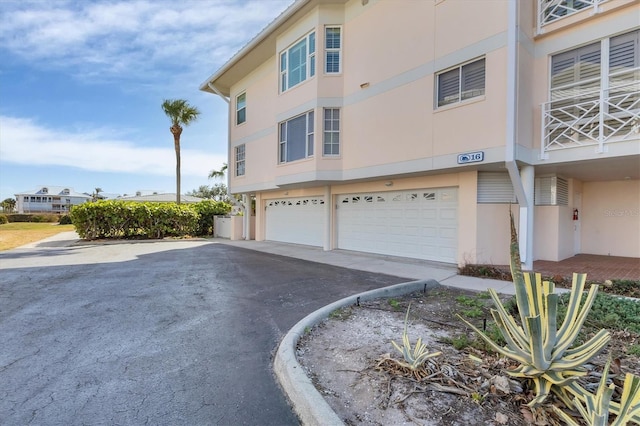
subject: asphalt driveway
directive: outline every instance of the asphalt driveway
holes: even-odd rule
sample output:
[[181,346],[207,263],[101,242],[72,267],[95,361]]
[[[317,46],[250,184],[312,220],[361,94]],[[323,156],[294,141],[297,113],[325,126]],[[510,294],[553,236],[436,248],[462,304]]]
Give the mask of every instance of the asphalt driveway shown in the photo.
[[401,282],[407,279],[346,269],[204,241],[166,241],[158,242],[39,247],[0,253],[0,424],[5,425],[290,425],[299,423],[275,381],[271,367],[272,355],[282,336],[298,321],[317,308],[348,295]]

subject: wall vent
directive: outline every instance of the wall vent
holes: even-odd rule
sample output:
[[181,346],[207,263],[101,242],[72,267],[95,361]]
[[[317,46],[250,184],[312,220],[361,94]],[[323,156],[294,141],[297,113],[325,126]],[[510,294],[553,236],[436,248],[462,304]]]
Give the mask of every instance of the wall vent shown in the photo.
[[478,180],[477,203],[516,203],[517,201],[508,173],[504,172],[478,172]]
[[549,176],[545,177],[539,177],[535,179],[535,205],[544,206],[551,206],[568,205],[568,183],[566,179],[556,176]]

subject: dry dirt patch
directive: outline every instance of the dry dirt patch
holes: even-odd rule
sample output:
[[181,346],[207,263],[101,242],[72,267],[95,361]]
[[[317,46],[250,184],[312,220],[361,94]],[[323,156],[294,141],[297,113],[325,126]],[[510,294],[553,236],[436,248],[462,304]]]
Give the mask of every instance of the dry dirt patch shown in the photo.
[[[549,407],[529,411],[525,405],[531,397],[519,382],[510,379],[505,372],[510,366],[506,360],[471,348],[456,351],[449,339],[466,333],[473,338],[455,314],[464,310],[455,299],[460,296],[475,297],[476,293],[442,287],[438,287],[425,293],[420,292],[394,299],[381,299],[363,303],[334,312],[330,318],[308,332],[298,344],[297,353],[298,359],[317,388],[332,408],[347,425],[497,425],[558,424]],[[385,360],[389,353],[395,358],[400,358],[391,344],[392,339],[401,344],[405,315],[409,303],[411,303],[408,332],[412,345],[420,336],[432,351],[442,351],[442,355],[433,359],[427,369],[428,378],[421,380],[396,370],[392,372],[393,365]],[[621,367],[623,371],[639,372],[640,364],[638,357],[621,357]],[[608,353],[603,353],[589,368],[594,369],[594,377],[588,381],[598,384],[597,370],[604,365]],[[620,354],[615,345],[624,345],[624,339],[613,338],[609,350]],[[470,354],[480,358],[482,362],[473,361]],[[482,323],[484,318],[477,318],[472,321]]]

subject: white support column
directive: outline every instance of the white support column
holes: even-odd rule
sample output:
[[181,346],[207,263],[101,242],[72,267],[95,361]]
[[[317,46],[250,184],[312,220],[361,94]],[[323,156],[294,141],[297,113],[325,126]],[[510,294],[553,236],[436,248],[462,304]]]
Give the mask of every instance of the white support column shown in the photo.
[[324,189],[324,198],[325,202],[324,207],[324,227],[323,250],[328,251],[332,249],[332,241],[333,215],[333,203],[331,191],[331,187],[327,184]]
[[243,213],[243,232],[242,236],[244,240],[250,240],[250,227],[251,203],[250,198],[248,194],[242,194],[242,203],[244,212]]
[[533,270],[533,255],[534,233],[534,213],[535,207],[533,202],[534,198],[535,166],[527,165],[521,167],[520,173],[522,185],[526,196],[527,203],[520,204],[519,240],[519,246],[524,269],[529,270]]

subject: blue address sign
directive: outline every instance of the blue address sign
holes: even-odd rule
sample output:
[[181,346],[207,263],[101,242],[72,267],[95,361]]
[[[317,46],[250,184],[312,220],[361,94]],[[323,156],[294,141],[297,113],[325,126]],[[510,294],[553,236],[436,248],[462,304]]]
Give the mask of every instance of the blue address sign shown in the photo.
[[458,159],[457,160],[458,164],[463,164],[476,162],[480,162],[484,160],[484,152],[482,151],[477,151],[479,152],[474,152],[462,154],[458,155]]

